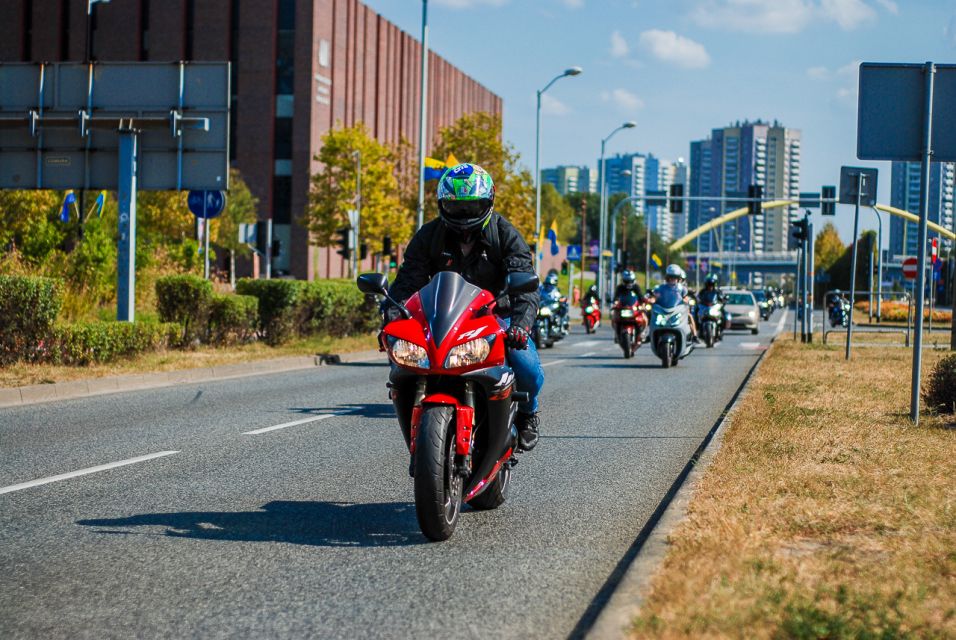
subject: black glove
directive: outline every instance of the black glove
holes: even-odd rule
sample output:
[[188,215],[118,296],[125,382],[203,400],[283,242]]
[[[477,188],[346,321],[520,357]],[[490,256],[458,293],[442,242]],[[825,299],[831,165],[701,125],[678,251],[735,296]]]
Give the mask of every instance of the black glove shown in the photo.
[[388,305],[384,310],[384,315],[383,326],[397,320],[402,319],[402,314],[399,308],[392,305]]
[[528,331],[521,327],[513,324],[508,330],[506,334],[506,345],[512,348],[522,350],[527,349],[529,336]]

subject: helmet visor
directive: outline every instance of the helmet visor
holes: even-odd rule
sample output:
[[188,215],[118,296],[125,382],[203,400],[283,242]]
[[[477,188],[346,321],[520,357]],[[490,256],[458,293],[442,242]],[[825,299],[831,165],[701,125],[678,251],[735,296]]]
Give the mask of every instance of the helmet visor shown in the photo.
[[476,200],[448,200],[442,201],[441,205],[444,215],[451,220],[464,222],[481,218],[487,213],[491,206],[491,202],[486,199],[480,199]]

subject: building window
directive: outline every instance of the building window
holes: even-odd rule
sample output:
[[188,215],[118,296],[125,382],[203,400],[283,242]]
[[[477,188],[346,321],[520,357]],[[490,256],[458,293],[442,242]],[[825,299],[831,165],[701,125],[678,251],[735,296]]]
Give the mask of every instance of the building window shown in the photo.
[[291,224],[291,205],[292,199],[291,194],[292,184],[292,180],[291,176],[275,176],[273,179],[273,220],[274,224]]

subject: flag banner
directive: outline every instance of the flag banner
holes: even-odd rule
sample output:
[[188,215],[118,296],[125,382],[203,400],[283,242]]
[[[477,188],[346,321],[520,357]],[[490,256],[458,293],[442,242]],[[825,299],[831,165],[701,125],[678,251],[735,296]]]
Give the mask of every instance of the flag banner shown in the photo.
[[651,259],[653,263],[657,268],[661,268],[663,265],[663,263],[661,259],[656,253],[652,253],[651,258]]
[[539,261],[544,259],[544,246],[546,237],[544,228],[542,227],[539,234],[537,241],[536,251],[538,256]]
[[95,201],[93,205],[88,213],[87,218],[91,217],[95,213],[97,217],[101,217],[106,202],[107,194],[106,190],[102,190],[97,196]]
[[560,250],[558,239],[558,229],[556,220],[552,220],[551,226],[547,233],[547,237],[550,241],[550,254],[554,256],[558,255]]
[[441,178],[445,171],[449,168],[460,164],[453,154],[449,153],[445,161],[442,161],[434,158],[426,157],[424,163],[424,176],[425,180],[436,180]]
[[65,223],[70,221],[70,206],[75,204],[76,198],[73,190],[67,190],[61,207],[60,220]]

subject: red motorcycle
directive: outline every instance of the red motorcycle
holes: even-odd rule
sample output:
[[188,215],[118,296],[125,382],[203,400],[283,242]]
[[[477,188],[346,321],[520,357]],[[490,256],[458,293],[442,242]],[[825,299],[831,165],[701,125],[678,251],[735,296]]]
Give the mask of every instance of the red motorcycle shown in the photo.
[[421,530],[431,540],[447,540],[454,532],[463,502],[478,510],[494,509],[506,500],[513,468],[516,463],[517,432],[513,424],[518,402],[529,399],[526,393],[515,391],[515,375],[506,362],[505,330],[493,313],[498,299],[505,295],[538,291],[538,277],[532,273],[508,273],[503,291],[497,296],[471,284],[456,272],[441,272],[403,305],[388,296],[386,275],[375,273],[359,275],[357,285],[363,293],[383,296],[398,307],[403,317],[386,325],[379,338],[392,363],[388,387],[411,458],[409,472],[413,476],[416,511]]
[[585,299],[582,301],[582,321],[588,335],[595,332],[600,325],[601,315],[601,310],[595,299]]
[[629,293],[618,298],[614,303],[612,309],[612,322],[615,328],[616,339],[623,351],[625,358],[631,358],[645,340],[648,327],[648,314],[649,306],[639,297],[633,293]]

